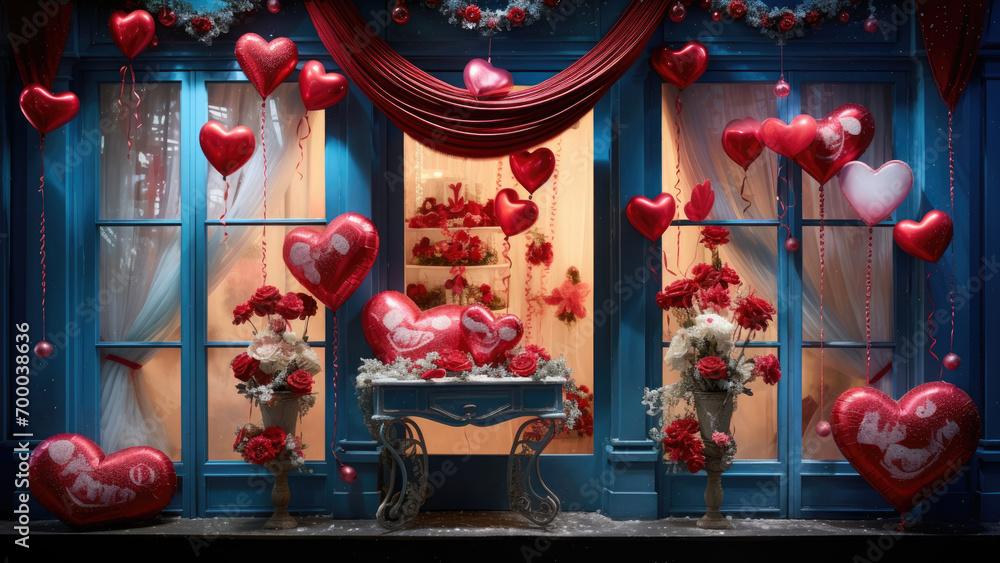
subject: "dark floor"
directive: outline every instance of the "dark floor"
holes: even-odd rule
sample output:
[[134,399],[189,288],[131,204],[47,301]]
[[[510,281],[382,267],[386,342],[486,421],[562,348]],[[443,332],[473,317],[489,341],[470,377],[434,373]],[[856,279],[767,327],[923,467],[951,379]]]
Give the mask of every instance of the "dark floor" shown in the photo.
[[596,513],[562,512],[550,525],[541,528],[510,512],[427,512],[401,531],[386,531],[373,520],[337,520],[326,517],[301,517],[297,530],[261,531],[264,518],[160,519],[148,526],[91,532],[75,532],[57,521],[32,521],[28,551],[14,544],[12,526],[4,526],[1,551],[12,561],[41,561],[43,556],[94,553],[109,561],[188,561],[205,557],[243,563],[262,561],[261,557],[298,563],[319,556],[343,563],[404,559],[408,561],[450,561],[585,562],[601,560],[616,563],[684,561],[690,563],[717,561],[754,563],[780,561],[812,563],[816,561],[926,561],[935,560],[996,561],[1000,540],[1000,523],[918,524],[902,532],[895,531],[900,521],[734,520],[736,529],[724,532],[697,529],[695,519],[677,518],[647,521],[615,521]]

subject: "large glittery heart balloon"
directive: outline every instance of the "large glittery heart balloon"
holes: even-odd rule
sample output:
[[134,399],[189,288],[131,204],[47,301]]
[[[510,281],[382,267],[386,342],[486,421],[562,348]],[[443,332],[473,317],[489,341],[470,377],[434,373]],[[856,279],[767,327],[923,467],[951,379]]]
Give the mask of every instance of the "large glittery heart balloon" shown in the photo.
[[866,387],[852,388],[843,393],[833,406],[831,422],[834,439],[843,454],[860,475],[900,512],[908,512],[963,470],[963,466],[976,450],[980,433],[980,418],[976,406],[966,393],[954,385],[941,381],[922,384],[905,394],[898,403],[880,391]]
[[503,361],[506,353],[518,344],[522,336],[523,328],[521,320],[514,315],[504,315],[495,318],[492,312],[487,308],[478,304],[467,306],[461,317],[461,332],[463,339],[473,358],[474,363],[479,366],[495,366]]
[[303,67],[299,75],[299,87],[301,98],[306,109],[310,111],[315,111],[325,109],[339,103],[347,95],[349,88],[347,79],[342,75],[335,73],[326,73],[324,66],[319,61],[309,60]]
[[804,150],[812,143],[816,136],[817,124],[811,116],[805,115],[798,115],[788,125],[778,118],[768,118],[761,124],[761,139],[766,146],[777,153],[790,158]]
[[52,131],[71,121],[79,111],[80,105],[78,97],[71,92],[65,92],[54,94],[40,84],[33,83],[26,86],[20,94],[19,103],[22,112],[28,121],[43,135]]
[[823,185],[836,175],[845,164],[860,157],[872,142],[875,132],[875,122],[873,116],[865,107],[858,104],[846,104],[837,108],[816,122],[816,134],[811,144],[793,157],[793,161],[820,184]]
[[241,167],[252,157],[255,147],[255,133],[245,126],[239,126],[227,131],[223,125],[216,121],[209,121],[202,126],[199,136],[200,145],[209,163],[224,177],[232,174]]
[[475,98],[494,98],[504,96],[510,92],[514,85],[513,78],[510,72],[493,66],[490,62],[480,58],[476,58],[467,63],[463,73],[463,77],[466,87]]
[[532,201],[519,199],[516,191],[510,188],[503,188],[497,195],[495,199],[495,212],[499,225],[506,236],[510,237],[529,229],[537,220],[539,213],[537,205]]
[[335,312],[358,287],[370,270],[376,258],[379,245],[379,237],[374,225],[368,218],[356,213],[346,213],[332,220],[321,234],[308,227],[296,228],[285,236],[283,247],[283,259],[290,273],[314,296]]
[[672,50],[663,45],[654,48],[651,55],[651,63],[654,69],[662,79],[682,90],[700,78],[707,68],[709,57],[706,49],[702,43],[691,41],[679,50]]
[[85,437],[77,434],[57,434],[43,441],[33,450],[29,460],[28,479],[32,497],[54,516],[67,525],[80,529],[108,526],[115,524],[139,522],[152,518],[169,504],[177,489],[177,480],[174,465],[167,455],[153,448],[144,446],[128,448],[106,456],[99,446]]
[[925,215],[922,221],[918,223],[910,220],[899,221],[894,227],[893,236],[898,246],[907,253],[922,260],[935,263],[939,261],[953,239],[953,222],[948,214],[940,210],[932,210]]
[[756,119],[750,118],[731,120],[724,129],[722,137],[722,145],[727,155],[737,164],[745,170],[762,154],[764,146],[761,137],[761,125]]
[[266,98],[294,71],[298,61],[298,50],[294,42],[287,38],[280,37],[268,42],[259,35],[252,33],[247,33],[240,37],[235,46],[235,56],[242,70],[262,98]]
[[468,352],[460,327],[464,307],[457,305],[443,305],[422,312],[414,302],[405,295],[394,291],[384,291],[369,299],[362,312],[362,326],[364,335],[376,358],[384,363],[392,363],[398,356],[414,360],[422,359],[431,352],[442,352],[452,350]]
[[878,170],[874,170],[864,163],[856,161],[849,162],[841,170],[838,176],[839,184],[845,198],[864,223],[871,227],[890,217],[896,208],[906,199],[913,182],[913,174],[911,168],[904,161],[892,160],[883,164]]
[[652,200],[642,195],[633,196],[628,202],[626,208],[626,215],[633,227],[650,240],[654,242],[662,236],[674,218],[676,211],[676,206],[674,198],[670,194],[662,193]]
[[128,13],[121,10],[116,10],[110,15],[108,24],[111,37],[120,50],[131,60],[148,47],[155,37],[155,22],[150,13],[144,10],[139,9]]
[[554,154],[550,149],[543,147],[533,152],[526,150],[509,156],[509,163],[514,177],[531,195],[548,180],[554,172],[556,163]]

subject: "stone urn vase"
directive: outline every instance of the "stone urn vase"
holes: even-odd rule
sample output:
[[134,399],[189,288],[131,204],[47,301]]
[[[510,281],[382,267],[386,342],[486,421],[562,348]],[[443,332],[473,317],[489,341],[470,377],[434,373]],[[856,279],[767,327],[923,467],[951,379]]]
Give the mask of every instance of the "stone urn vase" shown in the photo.
[[721,481],[722,473],[732,467],[732,458],[724,458],[725,449],[714,442],[711,435],[715,432],[729,433],[734,404],[732,395],[724,391],[713,392],[703,391],[694,391],[696,413],[700,427],[700,433],[704,445],[705,467],[708,478],[704,496],[707,512],[697,523],[697,527],[705,529],[733,529],[733,524],[720,513],[719,508],[723,501],[723,491]]
[[[264,465],[274,476],[274,483],[271,495],[274,512],[262,529],[288,529],[297,527],[297,521],[287,512],[291,497],[288,482],[288,474],[297,467],[289,460],[274,460]],[[264,427],[277,426],[291,436],[295,433],[297,420],[299,415],[299,397],[289,392],[276,392],[270,404],[261,402],[260,406]]]

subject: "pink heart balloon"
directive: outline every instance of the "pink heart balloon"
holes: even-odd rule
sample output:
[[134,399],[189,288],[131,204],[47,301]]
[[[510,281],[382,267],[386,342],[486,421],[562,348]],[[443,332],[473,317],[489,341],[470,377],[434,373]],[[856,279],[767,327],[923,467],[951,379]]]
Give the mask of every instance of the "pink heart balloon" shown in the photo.
[[472,95],[477,98],[484,98],[501,97],[509,93],[514,85],[513,78],[510,72],[495,67],[485,60],[477,58],[467,63],[463,75],[465,85]]
[[514,177],[531,195],[548,180],[554,172],[556,163],[554,154],[550,149],[543,147],[532,152],[525,150],[509,156],[509,163]]
[[283,246],[283,259],[291,274],[314,296],[335,312],[358,287],[370,270],[376,258],[379,245],[379,237],[374,225],[368,218],[356,213],[346,213],[332,220],[321,234],[307,227],[298,227],[286,235]]
[[461,333],[461,318],[466,308],[458,305],[442,305],[422,312],[410,298],[400,292],[384,291],[369,299],[362,312],[362,326],[364,335],[376,358],[384,363],[392,363],[398,356],[414,360],[422,359],[431,352],[441,352],[449,350],[469,352]]
[[503,188],[497,195],[495,199],[495,212],[499,224],[504,234],[508,237],[518,234],[530,228],[537,220],[539,213],[537,205],[529,200],[521,200],[516,191],[510,188]]
[[247,33],[240,37],[235,46],[235,56],[242,70],[262,98],[265,99],[294,71],[298,61],[298,51],[296,45],[288,38],[280,37],[268,42],[259,35],[252,33]]
[[844,196],[852,208],[870,228],[887,219],[906,198],[913,184],[913,174],[911,168],[904,162],[897,160],[885,162],[877,171],[865,164],[857,161],[848,162],[841,170],[838,177],[840,186]]
[[788,125],[778,118],[768,118],[761,124],[761,139],[767,147],[779,154],[791,158],[803,151],[812,143],[816,136],[817,126],[815,120],[809,115],[798,115]]
[[318,61],[312,60],[305,63],[299,75],[299,88],[301,97],[306,109],[310,111],[315,111],[325,109],[338,103],[347,95],[349,88],[347,79],[342,75],[335,73],[326,73],[324,66]]
[[648,239],[654,242],[662,236],[674,218],[676,211],[675,199],[669,193],[661,193],[653,200],[640,195],[631,197],[626,206],[626,215],[631,224]]
[[487,308],[478,304],[474,304],[467,307],[461,315],[461,332],[463,339],[471,354],[476,365],[481,366],[495,366],[503,361],[506,352],[512,349],[522,339],[523,325],[519,318],[513,315],[505,315],[495,318],[492,312]]

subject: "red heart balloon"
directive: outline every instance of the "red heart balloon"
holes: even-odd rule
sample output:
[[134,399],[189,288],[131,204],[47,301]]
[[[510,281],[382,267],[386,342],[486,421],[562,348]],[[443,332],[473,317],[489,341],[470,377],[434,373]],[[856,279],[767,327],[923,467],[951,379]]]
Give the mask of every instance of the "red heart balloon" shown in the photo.
[[163,452],[147,446],[127,448],[107,456],[97,444],[78,434],[57,434],[43,441],[33,450],[29,462],[28,477],[31,494],[47,510],[65,524],[77,528],[92,528],[122,523],[138,522],[152,518],[169,504],[177,489],[177,480],[173,462]]
[[199,139],[202,150],[210,164],[224,177],[229,176],[245,164],[252,157],[255,147],[255,135],[250,129],[244,126],[239,126],[227,131],[221,123],[211,120],[204,124],[199,135]]
[[349,84],[345,77],[336,73],[326,73],[324,66],[318,61],[312,60],[305,63],[299,75],[299,87],[301,98],[306,109],[310,111],[323,110],[338,103],[348,94]]
[[462,314],[460,331],[463,339],[473,358],[474,363],[478,366],[495,366],[503,361],[505,354],[516,346],[522,337],[523,327],[521,320],[514,315],[505,315],[495,318],[492,312],[487,308],[478,304],[474,304],[465,308]]
[[935,263],[939,261],[950,244],[953,237],[953,222],[948,214],[940,210],[932,210],[926,214],[920,224],[910,220],[901,220],[894,226],[893,237],[899,247],[909,254],[922,260]]
[[730,121],[724,129],[722,137],[722,145],[727,155],[737,164],[745,170],[762,154],[764,146],[761,139],[761,125],[756,119],[748,118]]
[[708,64],[708,54],[706,48],[701,43],[692,41],[679,50],[671,50],[662,44],[652,50],[651,61],[652,66],[662,79],[682,90],[700,78],[707,68]]
[[900,512],[908,512],[955,476],[976,450],[980,433],[980,418],[976,406],[966,393],[954,385],[940,381],[923,384],[906,393],[898,403],[876,389],[864,387],[852,388],[842,394],[833,407],[831,421],[834,441],[857,472]]
[[398,356],[414,360],[422,359],[429,353],[451,350],[469,352],[461,333],[461,318],[465,308],[458,305],[442,305],[422,312],[405,294],[393,291],[384,291],[369,299],[362,312],[362,326],[365,337],[376,358],[384,363],[392,363]]
[[626,208],[626,215],[631,224],[642,234],[651,241],[655,241],[660,238],[669,226],[673,219],[676,211],[674,198],[670,194],[661,193],[653,200],[640,195],[634,196],[628,201]]
[[684,209],[685,216],[690,220],[696,222],[704,220],[709,214],[714,206],[715,196],[711,186],[710,180],[706,179],[703,184],[697,184],[692,191],[689,202],[685,204]]
[[530,228],[537,220],[539,213],[537,205],[529,200],[520,200],[515,190],[506,188],[497,193],[495,200],[495,211],[499,225],[507,237],[516,235]]
[[268,42],[258,35],[253,33],[247,33],[240,37],[235,46],[235,56],[242,70],[264,100],[294,71],[298,61],[298,51],[296,45],[288,38],[280,37]]
[[775,118],[768,118],[761,125],[761,139],[767,147],[781,155],[791,158],[807,148],[816,137],[817,125],[814,119],[807,115],[799,115],[793,119],[790,124],[785,124],[782,120]]
[[515,178],[531,195],[547,181],[555,170],[555,155],[550,149],[543,147],[532,152],[525,150],[509,156],[510,167]]
[[283,247],[283,259],[291,274],[314,296],[335,312],[358,287],[370,270],[376,258],[379,245],[379,237],[374,225],[368,218],[356,213],[345,213],[331,221],[322,233],[318,233],[307,227],[296,228],[285,236]]
[[127,58],[133,59],[148,47],[155,37],[155,23],[153,17],[147,11],[139,9],[128,13],[121,10],[116,10],[110,15],[108,23],[110,34],[114,42]]
[[808,147],[793,156],[793,160],[822,186],[836,175],[847,162],[854,160],[861,156],[873,140],[875,132],[875,122],[873,116],[865,107],[858,104],[846,104],[837,108],[816,123],[815,138]]
[[78,97],[71,92],[65,92],[53,94],[41,84],[29,84],[22,90],[19,100],[20,107],[27,120],[43,135],[52,131],[71,121],[79,111],[80,105]]

